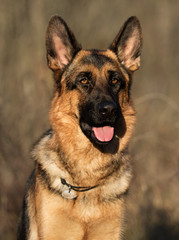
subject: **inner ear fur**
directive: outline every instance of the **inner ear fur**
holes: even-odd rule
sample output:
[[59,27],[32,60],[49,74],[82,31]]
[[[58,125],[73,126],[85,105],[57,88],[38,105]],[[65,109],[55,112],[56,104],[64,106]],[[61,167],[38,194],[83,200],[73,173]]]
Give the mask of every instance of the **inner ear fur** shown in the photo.
[[64,67],[69,64],[69,63],[73,57],[81,48],[76,39],[74,35],[64,20],[60,17],[56,15],[51,17],[47,30],[46,37],[47,60],[49,66],[53,71],[58,70],[63,70]]
[[139,20],[135,16],[131,17],[126,21],[116,37],[110,47],[110,51],[111,50],[116,53],[120,61],[125,67],[127,69],[131,71],[134,71],[138,69],[140,65],[140,58],[142,46],[142,31]]

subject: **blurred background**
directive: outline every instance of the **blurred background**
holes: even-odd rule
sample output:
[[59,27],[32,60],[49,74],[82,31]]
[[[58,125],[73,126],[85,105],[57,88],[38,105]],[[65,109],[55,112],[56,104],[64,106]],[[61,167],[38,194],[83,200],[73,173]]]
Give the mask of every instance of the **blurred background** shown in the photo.
[[75,0],[22,0],[18,1],[8,0],[0,0],[0,142],[0,239],[7,240],[15,240],[19,213],[21,207],[25,184],[33,166],[33,162],[30,156],[30,151],[34,142],[49,128],[48,113],[53,92],[53,85],[52,74],[46,65],[45,34],[49,18],[55,14],[61,15],[69,25],[84,48],[95,48],[104,49],[109,46],[125,20],[132,15],[136,15],[140,19],[143,30],[144,43],[142,57],[142,65],[139,71],[135,72],[132,92],[137,113],[137,122],[133,138],[130,145],[130,150],[133,158],[134,176],[130,193],[127,204],[126,223],[124,234],[124,239],[133,240],[179,240],[179,90],[178,86],[179,66],[179,0],[153,0],[149,1],[111,0]]

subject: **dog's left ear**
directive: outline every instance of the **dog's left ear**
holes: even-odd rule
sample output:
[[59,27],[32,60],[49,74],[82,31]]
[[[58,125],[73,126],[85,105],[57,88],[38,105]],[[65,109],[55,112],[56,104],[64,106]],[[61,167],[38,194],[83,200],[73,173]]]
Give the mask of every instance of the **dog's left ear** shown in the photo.
[[47,61],[50,68],[54,71],[59,70],[63,70],[66,65],[68,65],[71,60],[76,53],[80,50],[80,46],[76,40],[74,35],[69,28],[65,22],[62,18],[56,15],[51,17],[47,30],[46,39],[47,57]]
[[142,32],[139,20],[135,17],[130,17],[124,24],[120,31],[114,40],[109,49],[116,53],[120,61],[125,67],[127,69],[133,72],[134,71],[138,69],[140,65],[140,59],[142,44]]

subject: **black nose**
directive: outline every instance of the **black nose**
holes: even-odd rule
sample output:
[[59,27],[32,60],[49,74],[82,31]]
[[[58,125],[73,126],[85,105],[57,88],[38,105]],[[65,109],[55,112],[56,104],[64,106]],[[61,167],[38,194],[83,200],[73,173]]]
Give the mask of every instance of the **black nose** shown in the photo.
[[117,106],[115,102],[105,101],[104,101],[100,103],[99,106],[99,111],[100,115],[104,116],[104,117],[108,116],[106,117],[115,116],[113,115],[117,114]]

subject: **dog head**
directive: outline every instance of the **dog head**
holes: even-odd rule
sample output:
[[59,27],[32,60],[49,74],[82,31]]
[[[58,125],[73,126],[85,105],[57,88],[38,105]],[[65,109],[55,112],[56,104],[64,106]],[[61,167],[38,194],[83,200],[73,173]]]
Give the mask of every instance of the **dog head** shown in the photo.
[[133,107],[130,92],[132,77],[133,72],[139,68],[140,64],[140,58],[142,43],[142,34],[140,24],[136,17],[132,17],[127,20],[110,46],[107,50],[83,50],[80,45],[67,25],[59,16],[53,16],[50,21],[47,31],[46,43],[47,51],[47,59],[49,67],[54,73],[54,77],[56,84],[56,91],[55,96],[52,102],[52,106],[50,116],[52,127],[59,134],[63,133],[63,138],[65,135],[70,139],[71,135],[81,136],[79,132],[75,130],[78,126],[84,138],[80,140],[87,138],[96,147],[102,151],[107,151],[114,153],[118,151],[120,146],[121,150],[125,148],[132,132],[133,125],[135,121],[135,111]]

